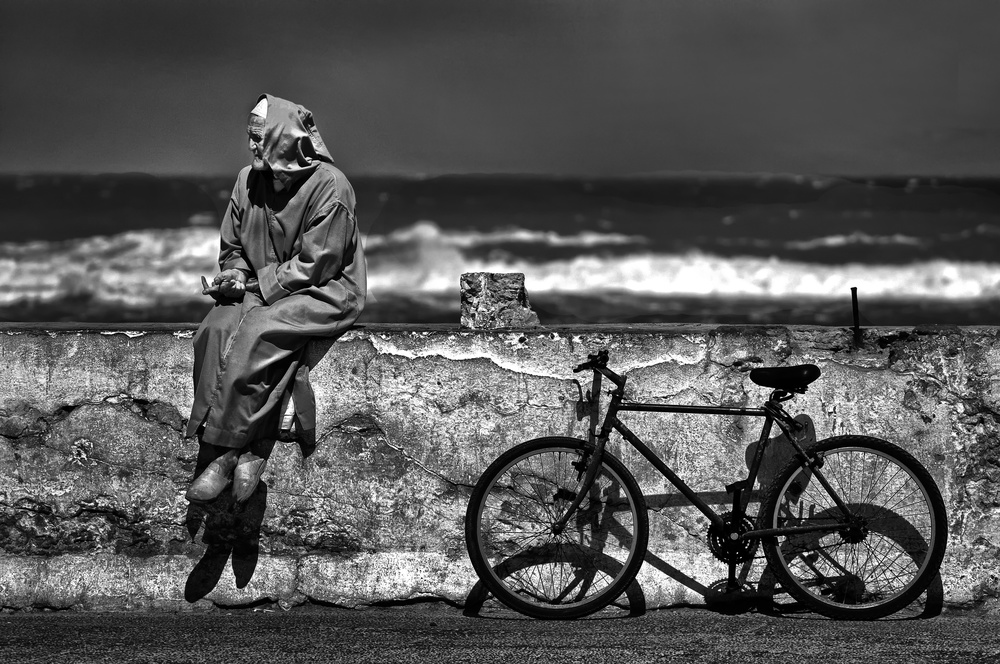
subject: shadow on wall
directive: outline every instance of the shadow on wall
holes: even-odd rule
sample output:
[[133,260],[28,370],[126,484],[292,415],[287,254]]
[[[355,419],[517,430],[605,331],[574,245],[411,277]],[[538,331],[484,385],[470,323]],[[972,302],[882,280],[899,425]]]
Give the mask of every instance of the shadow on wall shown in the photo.
[[[206,547],[205,553],[189,575],[185,588],[185,600],[192,603],[204,598],[216,587],[230,558],[236,587],[242,589],[248,585],[255,571],[259,555],[261,528],[266,507],[268,489],[265,481],[260,481],[255,492],[243,505],[237,503],[230,491],[224,491],[220,497],[209,503],[189,503],[185,523],[192,541],[203,528],[202,540]],[[202,451],[193,477],[198,477],[212,458],[204,453],[209,446],[202,446]]]

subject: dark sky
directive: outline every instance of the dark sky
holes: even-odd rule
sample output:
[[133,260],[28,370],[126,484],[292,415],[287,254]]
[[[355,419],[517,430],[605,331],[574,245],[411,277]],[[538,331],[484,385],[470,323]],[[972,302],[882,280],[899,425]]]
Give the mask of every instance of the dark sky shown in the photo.
[[340,166],[350,174],[516,173],[602,175],[689,171],[947,175],[1000,174],[1000,3],[993,0],[454,0],[220,1],[2,0],[0,7],[0,172],[121,172],[230,174],[246,163],[245,118],[258,94],[266,91],[308,106]]

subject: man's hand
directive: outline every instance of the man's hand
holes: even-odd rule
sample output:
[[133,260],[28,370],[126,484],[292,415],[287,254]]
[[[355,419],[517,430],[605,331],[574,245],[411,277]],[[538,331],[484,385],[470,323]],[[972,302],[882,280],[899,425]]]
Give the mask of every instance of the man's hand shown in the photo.
[[221,271],[214,279],[213,284],[217,285],[220,293],[224,296],[235,299],[241,298],[245,291],[245,286],[247,279],[247,275],[242,270],[234,269]]
[[211,296],[218,301],[222,299],[241,299],[246,289],[247,276],[242,270],[230,269],[219,273],[210,285],[204,276],[201,278],[203,287],[202,293]]

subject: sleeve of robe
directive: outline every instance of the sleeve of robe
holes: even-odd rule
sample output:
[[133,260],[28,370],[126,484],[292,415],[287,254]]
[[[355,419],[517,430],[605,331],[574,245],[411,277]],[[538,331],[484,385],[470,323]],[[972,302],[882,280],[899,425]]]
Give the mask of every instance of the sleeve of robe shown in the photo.
[[266,265],[257,272],[262,297],[268,305],[292,293],[310,286],[320,286],[337,277],[343,269],[345,255],[353,256],[354,222],[343,202],[337,201],[328,211],[317,216],[308,226],[302,236],[300,252],[286,262]]
[[240,202],[241,181],[243,178],[242,173],[235,186],[221,224],[220,233],[220,249],[219,264],[221,270],[234,269],[239,269],[252,274],[251,267],[244,257],[243,248],[240,238],[240,228],[243,212]]

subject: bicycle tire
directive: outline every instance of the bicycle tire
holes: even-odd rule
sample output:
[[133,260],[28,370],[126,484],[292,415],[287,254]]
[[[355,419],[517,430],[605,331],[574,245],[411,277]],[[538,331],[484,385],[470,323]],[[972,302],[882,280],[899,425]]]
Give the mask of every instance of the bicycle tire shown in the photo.
[[938,573],[946,546],[948,529],[945,506],[939,490],[927,470],[910,453],[887,441],[865,436],[840,436],[820,442],[810,449],[821,454],[824,462],[819,470],[851,510],[863,520],[851,526],[821,483],[795,458],[776,477],[765,498],[759,525],[760,529],[839,523],[844,527],[834,531],[762,538],[767,563],[788,594],[816,612],[835,619],[873,620],[893,614],[916,600]]
[[586,460],[593,447],[581,440],[565,437],[545,437],[521,443],[496,459],[481,476],[472,493],[466,512],[465,526],[467,550],[476,573],[493,596],[507,606],[528,616],[544,619],[573,619],[593,613],[612,603],[629,587],[643,563],[648,542],[648,517],[645,500],[633,476],[618,459],[605,452],[593,486],[562,534],[553,534],[552,526],[574,499],[586,468]]

